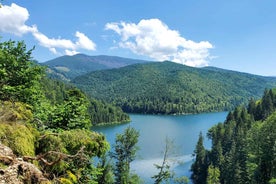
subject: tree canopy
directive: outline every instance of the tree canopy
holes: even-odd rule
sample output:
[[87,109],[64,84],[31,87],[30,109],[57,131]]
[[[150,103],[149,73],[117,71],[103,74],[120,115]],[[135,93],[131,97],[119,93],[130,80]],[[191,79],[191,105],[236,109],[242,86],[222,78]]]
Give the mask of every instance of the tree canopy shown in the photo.
[[36,107],[39,100],[42,97],[39,80],[43,77],[44,73],[44,68],[36,64],[32,59],[31,54],[33,49],[27,50],[26,46],[24,42],[6,41],[8,42],[1,42],[0,45],[0,100],[7,101],[18,101],[26,103],[32,105]]
[[133,113],[160,114],[175,114],[194,113],[232,110],[238,105],[247,103],[248,99],[252,97],[261,97],[265,88],[276,87],[276,78],[265,77],[231,71],[213,68],[198,68],[190,67],[166,61],[167,62],[156,62],[141,64],[137,64],[117,69],[105,70],[92,72],[76,78],[71,82],[87,93],[91,97],[105,101],[120,106],[124,112]]
[[[250,100],[247,108],[243,107],[238,107],[228,114],[227,118],[224,123],[220,123],[211,128],[208,133],[208,137],[212,140],[212,149],[209,151],[200,146],[200,151],[198,145],[195,150],[196,157],[192,167],[193,172],[192,177],[195,183],[209,183],[213,181],[212,183],[234,183],[232,184],[255,183],[262,184],[274,182],[276,177],[276,164],[275,159],[276,151],[275,147],[276,139],[275,128],[276,122],[276,89],[266,89],[262,97],[259,101]],[[207,162],[201,162],[202,158],[202,153],[205,153]],[[201,173],[204,173],[204,177],[201,177]],[[201,138],[199,138],[199,143],[201,142]]]

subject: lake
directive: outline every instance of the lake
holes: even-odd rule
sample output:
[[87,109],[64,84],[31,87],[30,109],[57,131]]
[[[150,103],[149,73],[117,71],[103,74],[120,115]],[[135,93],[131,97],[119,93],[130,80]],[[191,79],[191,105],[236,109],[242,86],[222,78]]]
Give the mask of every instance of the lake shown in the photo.
[[[179,115],[175,116],[171,115],[142,115],[130,114],[131,122],[127,124],[116,125],[97,127],[93,127],[93,130],[104,134],[112,146],[115,142],[116,134],[123,132],[126,127],[130,126],[139,131],[140,135],[138,145],[140,149],[137,153],[137,158],[131,165],[132,170],[142,178],[147,183],[153,183],[151,176],[155,175],[157,172],[153,164],[161,164],[164,150],[166,137],[173,141],[175,154],[171,155],[170,162],[171,168],[177,176],[186,176],[190,177],[190,173],[189,170],[193,159],[192,154],[195,148],[200,131],[205,135],[208,131],[208,129],[219,122],[224,122],[228,113],[229,112],[219,112],[217,113],[207,113],[192,115]],[[205,137],[204,143],[206,148],[211,148],[211,142]]]

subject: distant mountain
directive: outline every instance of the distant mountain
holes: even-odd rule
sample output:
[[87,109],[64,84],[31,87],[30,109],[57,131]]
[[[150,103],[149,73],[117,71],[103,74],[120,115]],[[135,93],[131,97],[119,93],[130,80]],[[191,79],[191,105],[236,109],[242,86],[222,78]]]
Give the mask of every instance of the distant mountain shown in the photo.
[[101,56],[90,56],[82,54],[76,54],[78,55],[70,56],[62,56],[52,60],[42,63],[42,65],[45,65],[49,67],[48,69],[48,73],[51,77],[69,81],[74,78],[81,75],[85,74],[89,72],[94,71],[106,69],[117,68],[133,64],[149,62],[149,61],[140,60],[124,58],[120,57],[112,56],[99,55]]
[[157,62],[140,64],[136,64],[116,69],[97,71],[92,72],[76,78],[71,82],[88,93],[87,94],[98,99],[113,103],[122,107],[125,112],[159,114],[197,113],[202,112],[220,111],[229,110],[242,103],[247,103],[250,98],[259,98],[262,94],[265,88],[276,87],[276,78],[270,77],[266,77],[209,67],[203,68],[196,68],[170,62]]

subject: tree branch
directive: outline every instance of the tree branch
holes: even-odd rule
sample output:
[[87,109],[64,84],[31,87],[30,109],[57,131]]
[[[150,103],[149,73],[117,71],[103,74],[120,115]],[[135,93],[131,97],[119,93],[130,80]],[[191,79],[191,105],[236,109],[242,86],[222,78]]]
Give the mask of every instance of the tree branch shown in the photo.
[[[52,165],[56,164],[62,160],[67,159],[67,158],[71,159],[84,156],[83,155],[85,146],[84,148],[84,146],[80,148],[80,149],[75,155],[71,155],[56,151],[49,151],[43,154],[37,155],[36,157],[24,156],[23,159],[25,161],[35,160],[43,162],[44,164],[48,166],[52,166]],[[44,158],[49,155],[56,155],[58,158],[55,160],[51,162],[50,162]]]

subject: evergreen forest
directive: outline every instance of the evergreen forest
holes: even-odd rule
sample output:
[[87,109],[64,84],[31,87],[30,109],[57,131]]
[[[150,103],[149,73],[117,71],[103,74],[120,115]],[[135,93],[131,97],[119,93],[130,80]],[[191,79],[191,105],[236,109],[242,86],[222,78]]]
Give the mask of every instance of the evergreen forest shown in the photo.
[[229,113],[224,123],[220,123],[210,129],[208,133],[208,138],[212,140],[212,146],[211,150],[205,150],[203,143],[203,135],[200,134],[194,153],[195,159],[191,169],[193,183],[202,184],[247,184],[269,184],[276,183],[276,131],[276,89],[266,89],[261,100],[250,100],[247,107],[243,106],[239,106]]
[[200,68],[196,68],[174,63],[166,61],[164,62],[153,62],[140,64],[136,64],[116,69],[96,71],[77,77],[71,82],[87,93],[91,97],[108,102],[121,107],[124,112],[131,113],[156,114],[189,114],[193,113],[225,111],[233,110],[236,106],[247,103],[250,98],[260,98],[265,88],[269,88],[276,87],[276,77],[265,77],[210,67]]

